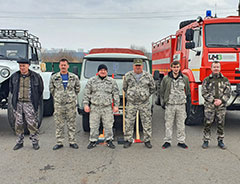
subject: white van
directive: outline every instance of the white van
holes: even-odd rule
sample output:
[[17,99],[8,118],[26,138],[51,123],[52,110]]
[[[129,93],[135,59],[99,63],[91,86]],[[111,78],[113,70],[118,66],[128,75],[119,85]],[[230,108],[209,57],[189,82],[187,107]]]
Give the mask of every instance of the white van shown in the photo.
[[[144,60],[144,66],[143,70],[150,72],[150,68],[148,59],[142,51],[129,49],[117,48],[103,48],[101,49],[92,49],[88,55],[84,57],[81,74],[80,78],[81,90],[78,96],[78,111],[82,116],[82,123],[84,131],[90,131],[89,124],[89,113],[87,113],[82,109],[84,109],[82,101],[83,99],[84,89],[88,79],[96,75],[97,73],[97,69],[100,64],[105,64],[108,68],[108,75],[114,78],[118,85],[120,92],[120,101],[119,112],[115,114],[115,118],[122,118],[122,107],[123,103],[122,92],[122,88],[123,76],[129,71],[133,70],[133,58],[140,58]],[[152,105],[152,100],[150,102]]]

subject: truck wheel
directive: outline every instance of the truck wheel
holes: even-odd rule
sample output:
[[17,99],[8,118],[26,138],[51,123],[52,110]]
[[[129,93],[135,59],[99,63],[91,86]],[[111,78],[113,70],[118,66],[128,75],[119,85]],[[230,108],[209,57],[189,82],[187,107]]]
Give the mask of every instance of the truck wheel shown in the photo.
[[[13,131],[15,132],[15,118],[12,105],[12,96],[13,95],[9,94],[8,101],[8,118],[9,124]],[[41,102],[38,108],[37,118],[38,120],[38,128],[40,128],[42,122],[43,116],[43,103]],[[28,130],[26,121],[24,116],[23,115],[24,127],[24,134],[27,135],[29,134],[29,130]]]
[[82,124],[84,132],[89,132],[90,131],[89,120],[89,113],[84,113],[82,116]]
[[191,125],[198,125],[203,124],[204,120],[204,106],[202,105],[192,105],[190,108],[189,113],[187,113],[187,119],[185,120],[185,124],[190,126]]
[[54,112],[54,108],[53,99],[52,94],[48,100],[44,100],[43,103],[44,104],[43,111],[43,116],[52,116]]

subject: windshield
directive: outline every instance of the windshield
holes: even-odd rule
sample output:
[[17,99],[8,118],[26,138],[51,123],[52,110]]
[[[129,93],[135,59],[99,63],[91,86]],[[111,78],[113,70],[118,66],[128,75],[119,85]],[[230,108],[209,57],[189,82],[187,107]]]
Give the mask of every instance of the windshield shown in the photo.
[[238,23],[222,23],[220,24],[209,24],[205,25],[205,38],[206,46],[209,47],[231,47],[233,48],[240,47],[240,24]]
[[0,42],[0,59],[19,60],[17,59],[27,59],[27,44],[23,43],[18,43],[4,42]]
[[[112,76],[112,74],[114,74],[114,78],[118,79],[122,79],[123,76],[129,71],[133,70],[133,61],[132,59],[126,60],[101,60],[100,61],[96,60],[86,60],[85,66],[85,70],[84,74],[85,78],[89,78],[95,76],[97,72],[97,69],[100,64],[104,64],[107,66],[108,70],[108,76]],[[147,71],[146,62],[145,60],[143,70]]]

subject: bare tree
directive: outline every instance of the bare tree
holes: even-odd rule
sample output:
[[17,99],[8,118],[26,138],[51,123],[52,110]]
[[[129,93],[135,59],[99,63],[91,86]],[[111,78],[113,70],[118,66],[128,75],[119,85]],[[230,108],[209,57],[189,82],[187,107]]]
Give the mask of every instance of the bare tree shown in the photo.
[[144,54],[146,56],[150,59],[151,59],[151,52],[150,54],[144,46],[137,46],[133,44],[131,46],[130,44],[130,49],[139,50],[141,50]]
[[75,62],[77,63],[82,62],[82,58],[80,58],[76,57],[76,56],[73,51],[68,51],[61,49],[60,51],[55,53],[51,53],[43,52],[42,55],[42,61],[45,62],[58,62],[60,59],[65,58],[69,60],[69,62]]

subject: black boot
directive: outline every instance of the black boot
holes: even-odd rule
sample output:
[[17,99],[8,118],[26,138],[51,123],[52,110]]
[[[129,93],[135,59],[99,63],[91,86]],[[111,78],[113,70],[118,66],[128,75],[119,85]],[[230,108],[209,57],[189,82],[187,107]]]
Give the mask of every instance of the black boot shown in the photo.
[[218,142],[218,146],[222,149],[226,149],[226,147],[224,143],[223,144],[223,140],[219,140]]
[[207,149],[208,148],[208,144],[209,142],[208,141],[204,141],[202,145],[203,150],[204,149]]
[[17,150],[23,147],[23,143],[19,144],[18,142],[14,147],[13,150]]
[[53,150],[56,150],[62,148],[63,147],[62,143],[60,146],[60,144],[56,144],[53,148]]
[[40,147],[38,143],[34,143],[33,145],[33,149],[36,150],[38,150]]
[[125,140],[123,148],[129,148],[131,146],[132,142],[126,141]]
[[112,149],[115,149],[115,145],[113,144],[112,140],[107,140],[109,141],[105,141],[107,142],[107,146]]
[[96,142],[94,141],[95,142],[90,142],[88,146],[87,145],[87,149],[91,149],[95,147],[96,147]]
[[151,148],[152,148],[151,142],[149,141],[148,141],[144,143],[146,147],[150,149]]
[[78,149],[80,147],[75,143],[73,144],[69,144],[70,147],[74,149]]

